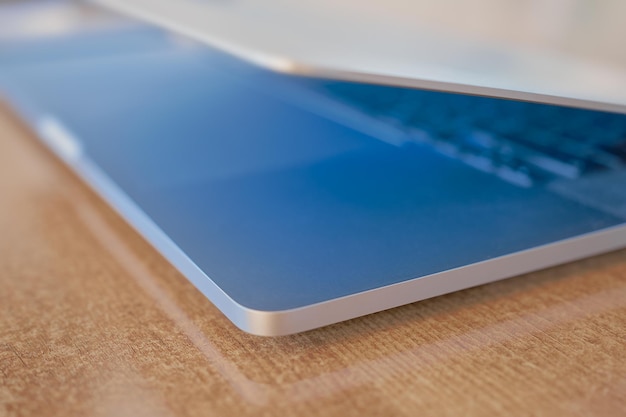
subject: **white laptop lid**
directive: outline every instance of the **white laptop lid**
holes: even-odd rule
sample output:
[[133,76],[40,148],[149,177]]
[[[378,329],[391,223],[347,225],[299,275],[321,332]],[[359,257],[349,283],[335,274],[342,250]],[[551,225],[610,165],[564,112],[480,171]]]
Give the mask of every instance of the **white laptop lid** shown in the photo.
[[95,0],[117,10],[149,20],[271,69],[296,74],[496,96],[592,108],[626,113],[626,2],[619,0],[446,0],[435,2],[420,0],[387,0],[380,2],[349,0],[263,0]]

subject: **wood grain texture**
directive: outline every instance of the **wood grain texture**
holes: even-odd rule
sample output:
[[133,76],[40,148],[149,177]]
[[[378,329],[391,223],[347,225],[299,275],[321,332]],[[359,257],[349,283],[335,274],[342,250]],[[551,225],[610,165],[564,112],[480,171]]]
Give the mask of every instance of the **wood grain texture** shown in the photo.
[[294,336],[264,339],[242,333],[78,179],[55,159],[6,108],[0,110],[0,416],[259,416],[302,415],[337,416],[393,415],[450,416],[523,415],[546,416],[625,415],[626,405],[626,251],[620,251],[399,308]]

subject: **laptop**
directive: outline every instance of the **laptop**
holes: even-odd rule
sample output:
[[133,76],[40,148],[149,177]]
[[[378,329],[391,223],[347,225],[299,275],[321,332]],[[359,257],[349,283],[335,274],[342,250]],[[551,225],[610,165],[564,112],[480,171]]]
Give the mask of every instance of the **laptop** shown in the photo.
[[[64,31],[56,36],[0,38],[0,92],[55,154],[65,161],[238,327],[256,335],[275,336],[300,332],[626,246],[626,103],[625,74],[618,40],[606,53],[591,45],[566,46],[569,38],[556,40],[565,27],[579,34],[592,10],[609,42],[616,35],[609,19],[622,6],[618,3],[574,2],[549,11],[536,4],[532,10],[553,17],[565,13],[578,24],[567,26],[565,17],[548,37],[564,51],[561,57],[524,46],[510,32],[509,49],[488,44],[471,24],[462,37],[424,23],[416,26],[431,39],[416,46],[426,59],[415,66],[401,55],[415,29],[410,24],[388,37],[382,35],[358,56],[350,55],[359,38],[351,37],[339,47],[315,35],[321,25],[332,40],[343,28],[364,35],[369,27],[387,27],[384,19],[402,23],[403,13],[386,14],[372,5],[347,3],[341,7],[303,2],[300,9],[274,0],[257,7],[254,2],[158,2],[103,0],[106,4],[155,22],[156,26],[115,15],[113,25]],[[523,16],[523,10],[511,3],[499,13]],[[439,9],[422,18],[432,22],[447,16]],[[489,67],[473,64],[476,56],[491,59]],[[447,52],[439,54],[429,44],[444,45]],[[369,10],[368,17],[354,20],[350,16]],[[214,19],[217,25],[197,26],[204,19]]]

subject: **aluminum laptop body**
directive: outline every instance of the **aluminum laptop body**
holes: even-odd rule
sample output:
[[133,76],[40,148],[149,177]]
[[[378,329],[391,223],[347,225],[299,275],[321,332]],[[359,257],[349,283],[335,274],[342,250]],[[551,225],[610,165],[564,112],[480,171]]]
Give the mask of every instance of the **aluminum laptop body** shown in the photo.
[[619,111],[620,100],[605,102],[579,96],[566,106],[334,79],[278,73],[202,43],[198,43],[153,26],[117,18],[126,23],[92,30],[69,30],[52,36],[0,38],[0,91],[49,148],[65,161],[241,329],[255,334],[273,336],[299,332],[626,246],[626,115],[595,105],[599,102]]

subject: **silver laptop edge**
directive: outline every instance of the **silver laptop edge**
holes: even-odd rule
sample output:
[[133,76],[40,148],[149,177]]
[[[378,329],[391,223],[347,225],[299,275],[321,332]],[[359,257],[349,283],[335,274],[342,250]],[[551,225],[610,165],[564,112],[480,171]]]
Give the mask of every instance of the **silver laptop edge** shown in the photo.
[[[231,4],[214,4],[210,2],[181,1],[176,3],[150,0],[91,0],[123,13],[146,20],[210,45],[254,64],[280,72],[290,74],[463,93],[553,104],[622,113],[626,113],[626,75],[620,66],[602,65],[556,53],[526,49],[508,51],[499,45],[450,38],[419,28],[390,35],[380,42],[401,43],[403,37],[411,36],[411,44],[358,48],[360,43],[367,44],[372,40],[365,38],[369,32],[367,25],[358,21],[351,22],[312,20],[311,26],[306,24],[308,17],[290,10],[277,18],[274,25],[266,16],[256,17],[247,8],[252,2],[237,2],[238,9],[230,10]],[[321,39],[317,30],[308,28],[322,23],[329,36]],[[285,20],[295,20],[290,24],[296,32],[287,33],[280,29]],[[403,49],[412,48],[418,57],[408,57]],[[336,46],[338,37],[347,37],[343,44]],[[280,10],[280,2],[276,1],[276,10]],[[490,59],[498,62],[493,65],[489,64]],[[236,12],[245,13],[240,19]],[[306,2],[300,6],[313,7]]]

